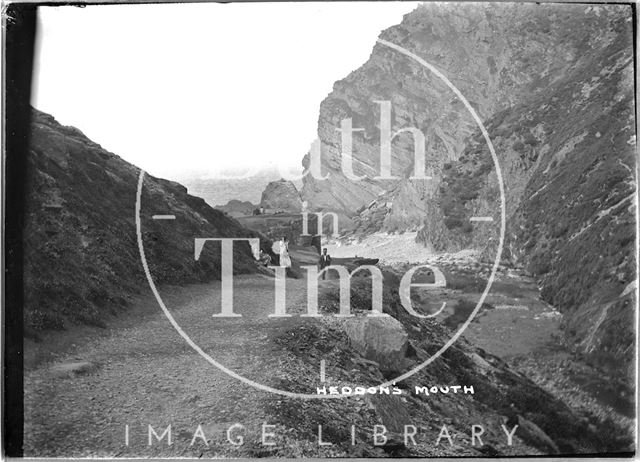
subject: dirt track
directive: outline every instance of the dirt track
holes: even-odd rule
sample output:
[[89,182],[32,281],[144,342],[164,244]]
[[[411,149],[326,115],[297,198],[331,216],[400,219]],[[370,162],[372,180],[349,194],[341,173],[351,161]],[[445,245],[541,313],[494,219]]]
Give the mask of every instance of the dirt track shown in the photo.
[[[54,364],[78,361],[89,361],[97,366],[96,371],[80,375],[56,372],[48,362],[25,372],[25,456],[115,456],[155,455],[212,456],[217,454],[234,455],[234,446],[212,444],[208,448],[200,442],[188,447],[197,425],[202,424],[207,438],[223,442],[228,425],[239,422],[247,427],[246,437],[259,429],[264,417],[260,412],[260,402],[267,394],[228,376],[208,363],[187,345],[170,324],[158,306],[156,312],[134,326],[116,329],[85,344],[79,340],[76,350],[60,356]],[[235,307],[244,317],[232,319],[215,319],[210,316],[220,307],[219,284],[164,288],[161,293],[167,305],[185,331],[210,355],[237,372],[262,382],[268,381],[284,357],[275,345],[269,343],[266,337],[302,320],[298,317],[283,319],[268,319],[267,314],[273,310],[273,280],[258,276],[236,278]],[[287,307],[302,306],[306,282],[287,278]],[[159,434],[171,423],[174,443],[170,449],[165,443],[147,447],[147,432],[149,423]],[[125,445],[125,424],[130,426],[130,446]]]

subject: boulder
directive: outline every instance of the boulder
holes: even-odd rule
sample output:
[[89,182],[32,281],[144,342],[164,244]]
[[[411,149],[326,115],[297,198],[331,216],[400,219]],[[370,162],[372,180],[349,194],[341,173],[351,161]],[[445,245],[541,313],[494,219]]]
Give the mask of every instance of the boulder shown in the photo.
[[411,455],[405,443],[404,433],[405,429],[405,425],[409,425],[412,421],[411,416],[403,399],[400,395],[389,395],[382,394],[378,395],[371,395],[366,398],[369,402],[371,407],[375,410],[377,416],[386,430],[385,436],[386,440],[382,446],[382,448],[385,452],[397,457],[410,457]]
[[368,396],[367,398],[371,405],[375,410],[382,423],[389,432],[398,433],[403,433],[404,426],[412,422],[411,416],[401,395],[392,395],[378,394]]
[[364,317],[347,318],[344,323],[344,328],[352,347],[365,358],[377,362],[380,366],[381,370],[391,372],[400,372],[406,362],[406,355],[408,347],[408,335],[401,323],[391,316],[379,317]]
[[302,208],[302,200],[300,195],[293,182],[283,179],[269,183],[263,192],[260,205],[269,211],[301,212]]
[[516,431],[516,435],[528,444],[541,450],[548,454],[561,454],[560,450],[557,445],[539,426],[532,422],[521,416],[517,416],[517,421],[518,427]]

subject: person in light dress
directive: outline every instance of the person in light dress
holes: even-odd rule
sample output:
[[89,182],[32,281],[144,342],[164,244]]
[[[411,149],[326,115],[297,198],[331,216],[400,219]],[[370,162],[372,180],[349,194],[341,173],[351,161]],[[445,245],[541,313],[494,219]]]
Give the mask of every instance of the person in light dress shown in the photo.
[[280,243],[279,256],[279,266],[287,268],[291,268],[292,262],[289,253],[289,239],[285,236]]

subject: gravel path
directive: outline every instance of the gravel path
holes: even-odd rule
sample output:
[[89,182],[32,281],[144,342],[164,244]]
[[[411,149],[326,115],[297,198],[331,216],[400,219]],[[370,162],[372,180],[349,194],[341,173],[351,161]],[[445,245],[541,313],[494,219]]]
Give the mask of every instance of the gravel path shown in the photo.
[[[25,373],[25,456],[190,456],[243,455],[225,442],[227,426],[239,422],[246,426],[245,439],[259,431],[264,418],[260,404],[268,395],[226,375],[208,363],[187,345],[170,324],[158,306],[156,313],[128,327],[114,329],[88,342],[79,342],[75,352],[69,352],[54,363],[44,363]],[[269,383],[286,355],[266,338],[305,320],[298,317],[274,319],[267,318],[274,305],[274,281],[260,276],[236,277],[234,305],[243,318],[212,318],[212,313],[220,311],[220,283],[164,288],[160,294],[182,328],[211,356],[233,370],[262,383]],[[287,308],[292,312],[302,306],[306,293],[304,280],[287,279]],[[166,441],[147,446],[149,424],[160,434],[170,423],[172,427],[173,445],[168,447]],[[55,367],[75,361],[90,361],[96,368],[80,374],[66,373]],[[199,442],[189,447],[195,429],[200,424],[210,442],[209,447]],[[125,443],[125,425],[129,425],[129,447]]]
[[[254,388],[226,375],[197,354],[173,328],[150,295],[142,298],[134,313],[119,317],[107,331],[83,328],[51,337],[67,339],[41,342],[37,356],[48,361],[30,361],[26,354],[25,389],[25,456],[133,456],[240,457],[270,454],[259,447],[261,424],[277,420],[265,412],[265,404],[280,398]],[[213,318],[212,314],[220,311],[220,283],[162,288],[161,295],[179,324],[200,347],[215,359],[236,372],[263,384],[276,386],[283,371],[298,368],[299,360],[271,340],[297,325],[313,322],[307,318],[267,318],[274,308],[274,280],[267,277],[254,275],[235,277],[234,307],[243,318]],[[542,387],[565,398],[575,407],[597,409],[598,416],[612,416],[626,429],[631,421],[614,414],[611,408],[595,401],[570,381],[557,372],[577,363],[567,357],[562,364],[555,361],[554,336],[558,331],[558,314],[538,299],[537,288],[528,281],[499,277],[487,301],[494,308],[482,312],[465,333],[466,339],[508,360]],[[287,279],[287,313],[298,314],[306,305],[306,279]],[[244,425],[245,446],[232,446],[226,440],[226,430],[236,422]],[[148,425],[160,435],[171,424],[173,444],[169,447],[165,441],[148,446]],[[59,367],[80,361],[88,362],[79,375]],[[202,426],[208,445],[200,441],[190,445],[198,424]],[[129,427],[129,445],[125,444],[125,425]],[[45,346],[54,350],[46,355]]]

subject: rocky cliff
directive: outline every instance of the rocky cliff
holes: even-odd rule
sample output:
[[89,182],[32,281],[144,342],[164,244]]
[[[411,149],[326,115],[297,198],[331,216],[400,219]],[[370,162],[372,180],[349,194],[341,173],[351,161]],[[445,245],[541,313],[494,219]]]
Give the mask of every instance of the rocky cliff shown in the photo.
[[[25,327],[27,335],[35,335],[38,330],[63,328],[70,323],[84,323],[102,325],[105,318],[128,306],[132,294],[148,288],[141,264],[136,236],[135,207],[139,169],[100,147],[74,128],[60,125],[52,116],[33,109],[32,128],[26,182],[27,197],[24,230]],[[203,199],[189,195],[186,188],[177,183],[146,175],[142,192],[142,236],[150,271],[156,283],[177,284],[199,282],[220,278],[220,246],[206,246],[199,261],[193,258],[194,237],[257,237],[258,233],[243,228],[239,223],[207,205]],[[234,272],[243,273],[260,271],[254,261],[248,244],[235,245]],[[169,221],[151,220],[153,214],[175,214],[176,219]],[[262,239],[263,248],[268,249],[270,244]]]
[[[635,227],[636,169],[632,61],[625,21],[614,22],[604,52],[587,51],[572,73],[548,88],[548,92],[497,115],[489,121],[489,133],[494,141],[504,170],[508,224],[504,256],[514,264],[521,265],[538,277],[543,298],[567,314],[566,332],[578,349],[614,370],[631,368],[634,348],[633,324],[635,300]],[[480,138],[473,138],[460,158],[446,170],[441,184],[439,201],[444,227],[426,225],[420,237],[440,248],[467,246],[479,247],[493,237],[486,234],[468,232],[463,225],[471,215],[495,215],[499,202],[491,167],[486,160],[489,154]],[[489,254],[495,251],[495,237],[486,249]]]
[[[425,4],[403,18],[402,23],[383,32],[380,38],[409,50],[440,70],[463,94],[485,124],[496,149],[504,183],[507,224],[504,261],[523,266],[538,277],[544,298],[566,313],[566,332],[573,345],[601,365],[613,362],[612,370],[630,371],[633,350],[634,260],[636,169],[633,99],[632,16],[628,6],[525,4]],[[321,146],[323,172],[331,176],[325,181],[306,176],[302,192],[311,209],[338,211],[342,227],[360,232],[418,230],[419,241],[438,250],[450,251],[471,247],[482,249],[489,260],[496,256],[501,202],[495,167],[480,130],[459,98],[433,72],[388,46],[377,43],[368,62],[335,85],[332,93],[321,103],[318,130]],[[379,180],[382,113],[389,109],[391,133],[411,126],[420,129],[426,138],[426,172],[432,180],[411,180],[414,167],[414,136],[406,131],[392,139],[392,173],[399,179]],[[341,170],[340,122],[347,118],[364,131],[353,134],[353,173],[366,177],[359,181],[350,180]],[[469,221],[472,216],[492,216],[494,224],[480,224]],[[302,163],[310,164],[309,154]]]

